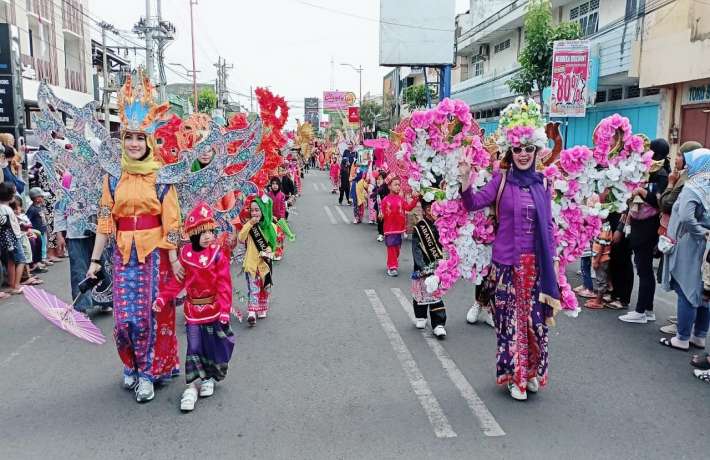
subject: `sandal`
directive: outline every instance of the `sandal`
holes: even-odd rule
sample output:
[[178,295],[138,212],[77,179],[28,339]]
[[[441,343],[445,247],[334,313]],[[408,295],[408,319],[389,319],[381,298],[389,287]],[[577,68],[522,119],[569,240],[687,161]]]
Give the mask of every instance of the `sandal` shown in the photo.
[[667,347],[672,348],[683,351],[689,351],[689,346],[688,348],[684,348],[677,346],[673,344],[673,339],[674,341],[675,337],[667,338],[668,337],[664,337],[660,339],[659,343]]
[[17,289],[10,289],[8,292],[8,294],[15,295],[19,295],[23,294],[23,288],[21,287]]
[[705,353],[701,355],[696,354],[692,357],[690,362],[691,366],[692,366],[698,369],[705,370],[710,370],[710,354]]
[[0,300],[8,299],[8,298],[12,297],[11,295],[5,292],[0,291]]
[[584,303],[585,308],[587,308],[591,310],[600,310],[604,308],[603,304],[599,303],[596,299],[592,299]]
[[21,285],[26,285],[31,286],[40,285],[44,283],[44,281],[40,279],[32,277],[21,282]]
[[613,301],[606,302],[604,305],[606,308],[614,310],[621,310],[627,308],[618,300],[611,300]]

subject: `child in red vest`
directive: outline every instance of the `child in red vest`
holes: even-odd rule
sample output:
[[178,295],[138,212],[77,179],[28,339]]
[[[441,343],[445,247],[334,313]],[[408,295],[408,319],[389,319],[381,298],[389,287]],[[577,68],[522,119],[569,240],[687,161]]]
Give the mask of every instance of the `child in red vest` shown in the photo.
[[383,221],[383,225],[385,238],[385,243],[387,247],[387,274],[390,276],[397,276],[399,265],[398,261],[402,240],[402,236],[406,231],[406,213],[414,209],[418,202],[418,197],[416,193],[408,204],[400,194],[401,188],[401,181],[399,177],[395,177],[391,179],[389,186],[390,194],[383,199],[381,203],[380,216]]
[[185,370],[187,386],[181,398],[181,411],[192,411],[199,397],[208,397],[214,393],[215,383],[225,378],[235,342],[235,338],[230,326],[230,312],[232,308],[232,283],[230,269],[230,257],[216,241],[213,230],[217,227],[211,207],[204,203],[198,203],[187,217],[184,226],[184,232],[190,239],[190,244],[183,246],[179,253],[179,260],[185,271],[184,279],[180,282],[173,276],[163,285],[152,309],[157,312],[171,304],[179,292],[185,289],[187,295],[184,303],[187,343]]

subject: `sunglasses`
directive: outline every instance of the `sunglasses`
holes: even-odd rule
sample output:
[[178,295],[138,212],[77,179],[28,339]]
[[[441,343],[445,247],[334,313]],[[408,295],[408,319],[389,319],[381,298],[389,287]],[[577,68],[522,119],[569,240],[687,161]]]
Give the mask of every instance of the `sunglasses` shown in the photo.
[[515,154],[520,154],[524,151],[530,154],[535,153],[536,149],[538,148],[534,145],[528,145],[524,147],[512,147],[511,151]]

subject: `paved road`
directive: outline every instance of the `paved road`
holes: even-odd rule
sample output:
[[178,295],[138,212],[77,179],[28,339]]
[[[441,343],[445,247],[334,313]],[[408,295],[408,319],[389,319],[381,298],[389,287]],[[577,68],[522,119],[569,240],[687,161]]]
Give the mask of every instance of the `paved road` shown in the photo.
[[[335,197],[328,193],[325,173],[311,173],[291,223],[299,236],[275,271],[274,303],[270,317],[253,329],[237,323],[237,345],[228,377],[211,399],[201,400],[193,414],[180,414],[178,405],[183,386],[182,379],[158,390],[153,403],[136,405],[132,393],[121,390],[119,361],[112,345],[90,346],[54,329],[19,297],[0,305],[0,458],[174,458],[180,456],[211,458],[325,459],[456,458],[699,458],[710,446],[707,430],[710,410],[709,388],[692,377],[687,354],[659,346],[656,325],[630,325],[619,322],[613,311],[585,312],[577,320],[562,318],[551,334],[550,386],[524,403],[516,402],[494,383],[494,333],[488,326],[465,324],[469,290],[461,284],[445,299],[449,309],[448,338],[440,343],[412,327],[408,303],[408,275],[412,263],[408,242],[402,250],[402,276],[393,280],[384,275],[384,247],[375,241],[374,227],[349,224],[350,208],[337,208]],[[68,299],[66,267],[47,275],[47,288]],[[658,300],[659,319],[672,313],[673,298],[664,293]],[[95,320],[109,337],[113,319],[103,316]]]

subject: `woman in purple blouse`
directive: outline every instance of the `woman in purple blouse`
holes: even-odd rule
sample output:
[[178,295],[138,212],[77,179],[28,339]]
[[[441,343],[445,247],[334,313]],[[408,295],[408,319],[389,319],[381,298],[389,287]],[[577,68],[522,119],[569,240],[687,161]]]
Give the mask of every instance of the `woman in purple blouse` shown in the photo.
[[471,166],[463,162],[459,167],[462,178],[462,197],[465,208],[470,212],[490,206],[497,207],[498,226],[493,247],[493,263],[489,280],[494,282],[494,317],[497,340],[497,383],[507,385],[512,397],[518,400],[527,400],[527,391],[535,393],[548,382],[548,324],[553,323],[554,311],[560,307],[557,279],[550,192],[542,175],[535,170],[536,158],[546,141],[537,130],[529,136],[507,145],[504,162],[511,168],[495,175],[492,180],[476,193],[470,187]]

